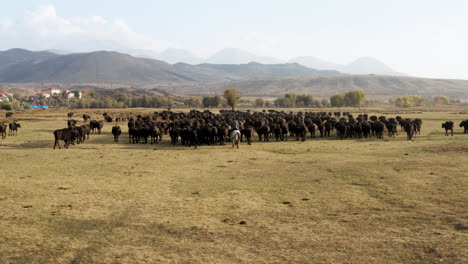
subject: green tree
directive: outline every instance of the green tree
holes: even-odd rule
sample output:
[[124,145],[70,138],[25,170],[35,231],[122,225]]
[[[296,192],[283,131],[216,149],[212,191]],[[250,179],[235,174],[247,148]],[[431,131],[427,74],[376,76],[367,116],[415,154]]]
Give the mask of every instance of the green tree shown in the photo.
[[263,98],[256,98],[253,104],[255,107],[260,107],[260,108],[264,106],[265,102]]
[[202,105],[207,108],[213,107],[217,107],[219,105],[215,97],[207,96],[206,96],[202,98]]
[[366,94],[361,90],[352,90],[354,91],[349,91],[349,92],[345,94],[345,105],[348,106],[360,107],[365,98]]
[[[308,94],[304,94],[302,95],[297,95],[295,100],[295,104],[303,106],[308,107],[312,106],[314,101],[314,97],[312,95]],[[292,97],[291,99],[293,99]]]
[[7,110],[13,110],[13,108],[9,102],[7,101],[5,101],[0,104],[0,109]]
[[436,104],[441,105],[445,105],[449,104],[449,100],[447,96],[444,96],[440,95],[438,96],[437,96],[433,99],[433,103]]
[[189,107],[198,107],[202,105],[202,103],[200,99],[201,98],[195,97],[191,97],[189,98],[188,98],[184,100],[184,104]]
[[233,111],[235,107],[239,102],[241,98],[240,93],[240,91],[236,89],[228,89],[224,91],[224,97],[226,100],[228,105],[232,107],[232,109]]
[[427,100],[425,97],[419,96],[407,96],[403,97],[399,97],[395,99],[394,100],[396,106],[399,107],[406,107],[423,106],[426,104]]
[[218,95],[217,95],[215,96],[214,96],[212,100],[213,100],[213,104],[216,108],[217,107],[220,105],[224,104],[224,98]]
[[285,108],[293,107],[294,105],[293,99],[284,97],[278,97],[274,102],[274,104],[278,107],[287,107]]
[[328,107],[330,104],[331,103],[327,100],[329,99],[323,98],[321,101],[322,106],[324,107]]
[[11,106],[15,109],[19,109],[21,108],[21,104],[18,100],[14,100],[11,102]]
[[345,104],[345,95],[340,93],[333,95],[330,99],[330,103],[332,107],[343,107]]
[[293,105],[291,107],[295,106],[295,105],[297,101],[297,95],[294,93],[286,93],[284,97],[288,99],[290,99],[290,101],[291,101]]

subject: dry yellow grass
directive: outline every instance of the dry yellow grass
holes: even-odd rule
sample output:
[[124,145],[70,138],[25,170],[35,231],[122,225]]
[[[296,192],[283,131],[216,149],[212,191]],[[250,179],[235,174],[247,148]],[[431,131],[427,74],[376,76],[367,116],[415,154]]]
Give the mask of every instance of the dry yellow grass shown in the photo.
[[0,140],[0,263],[467,263],[468,195],[468,135],[463,135],[457,126],[454,137],[444,137],[440,122],[450,119],[458,124],[461,119],[468,119],[467,109],[439,109],[432,111],[411,110],[403,116],[423,119],[423,132],[413,141],[408,141],[402,133],[396,138],[362,140],[310,139],[303,143],[297,141],[242,144],[239,150],[227,146],[202,146],[197,149],[169,145],[167,136],[160,145],[127,144],[126,124],[122,123],[124,133],[119,144],[112,142],[111,125],[105,124],[102,135],[91,135],[91,140],[64,150],[53,150],[53,130],[66,126],[66,111],[16,113],[14,117],[22,124],[19,135]]

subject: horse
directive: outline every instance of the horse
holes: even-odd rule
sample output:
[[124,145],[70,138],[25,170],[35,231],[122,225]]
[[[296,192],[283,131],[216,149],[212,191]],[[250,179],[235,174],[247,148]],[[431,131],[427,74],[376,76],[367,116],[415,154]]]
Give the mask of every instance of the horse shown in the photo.
[[239,147],[240,138],[241,134],[239,130],[233,130],[230,135],[230,139],[232,142],[232,147],[236,146],[234,145],[236,145],[238,149]]

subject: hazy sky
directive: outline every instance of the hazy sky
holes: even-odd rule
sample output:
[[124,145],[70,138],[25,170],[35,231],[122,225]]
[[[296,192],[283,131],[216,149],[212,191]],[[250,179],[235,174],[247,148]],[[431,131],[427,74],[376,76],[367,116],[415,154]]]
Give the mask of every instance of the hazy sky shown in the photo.
[[337,63],[348,63],[361,56],[372,56],[384,62],[395,70],[415,76],[468,79],[468,0],[385,0],[326,0],[278,0],[240,0],[234,1],[212,0],[174,1],[144,0],[86,0],[74,1],[22,0],[18,1],[3,1],[0,10],[0,50],[17,47],[35,50],[58,49],[74,51],[138,49],[161,51],[169,47],[182,48],[202,57],[206,57],[223,48],[239,48],[261,55],[287,59],[298,56],[314,56]]

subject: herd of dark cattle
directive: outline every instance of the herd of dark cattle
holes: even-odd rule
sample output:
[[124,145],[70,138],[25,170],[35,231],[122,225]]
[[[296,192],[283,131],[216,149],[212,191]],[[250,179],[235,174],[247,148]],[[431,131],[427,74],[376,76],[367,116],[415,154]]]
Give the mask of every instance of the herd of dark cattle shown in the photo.
[[[60,147],[60,141],[64,141],[64,147],[68,148],[70,144],[81,144],[88,140],[91,133],[100,134],[105,122],[127,122],[129,143],[156,144],[161,141],[164,135],[169,135],[171,145],[181,144],[189,147],[204,144],[208,145],[219,144],[223,145],[229,140],[230,126],[233,120],[237,120],[241,134],[241,141],[246,141],[250,146],[256,133],[259,141],[287,141],[289,137],[298,140],[305,141],[308,137],[312,138],[319,137],[324,138],[331,137],[334,131],[338,139],[378,138],[383,139],[385,134],[389,137],[394,137],[400,132],[406,134],[407,139],[410,140],[421,132],[422,119],[410,119],[399,116],[388,118],[384,116],[370,116],[366,114],[353,115],[348,112],[307,112],[289,113],[270,110],[261,112],[239,111],[229,111],[221,110],[218,115],[208,110],[202,112],[193,110],[187,113],[167,111],[155,112],[150,115],[121,116],[114,118],[107,114],[103,113],[104,121],[91,120],[89,115],[83,114],[83,125],[77,125],[78,121],[71,119],[74,113],[68,113],[67,127],[53,131],[55,140],[53,148]],[[5,138],[8,128],[11,136],[16,135],[21,125],[16,122],[12,122],[7,125],[0,123],[0,138]],[[118,142],[123,130],[118,124],[112,127],[113,140]],[[453,134],[454,122],[446,121],[441,125],[446,131],[445,135]],[[468,135],[468,120],[464,120],[458,125],[464,128],[464,133]],[[5,115],[9,118],[14,114],[9,112]]]
[[[208,145],[218,144],[223,145],[229,140],[230,126],[233,120],[237,120],[241,134],[241,141],[246,141],[250,146],[256,133],[259,141],[287,141],[289,137],[298,140],[305,141],[308,137],[312,138],[319,137],[323,138],[330,137],[335,133],[337,138],[341,139],[376,138],[383,139],[385,135],[389,137],[394,137],[400,132],[406,134],[407,139],[411,140],[422,131],[422,119],[410,119],[399,116],[388,118],[384,116],[370,116],[366,114],[353,115],[348,112],[308,112],[288,113],[271,110],[262,112],[222,111],[218,115],[208,110],[204,112],[193,110],[187,113],[166,111],[156,112],[150,115],[138,115],[113,118],[106,113],[103,114],[105,122],[127,122],[129,143],[156,144],[161,141],[164,135],[169,135],[171,145],[181,144],[189,147],[203,144]],[[90,133],[101,133],[104,121],[91,120],[89,115],[84,114],[82,120],[86,123],[89,119],[89,123],[77,127],[75,120],[69,120],[66,128],[54,131],[55,142],[54,147],[60,147],[59,141],[64,140],[66,149],[70,144],[80,144],[89,138]],[[117,143],[122,132],[120,125],[112,126],[112,133],[114,138]],[[449,121],[443,123],[443,127],[453,132],[453,122]],[[459,126],[465,128],[464,133],[468,133],[468,120],[464,120]],[[69,113],[67,117],[71,118],[73,114]]]

